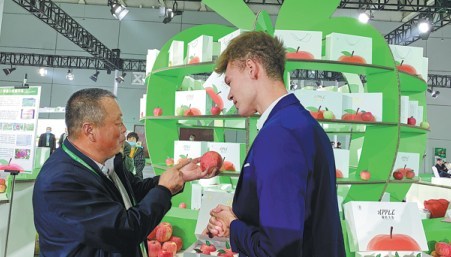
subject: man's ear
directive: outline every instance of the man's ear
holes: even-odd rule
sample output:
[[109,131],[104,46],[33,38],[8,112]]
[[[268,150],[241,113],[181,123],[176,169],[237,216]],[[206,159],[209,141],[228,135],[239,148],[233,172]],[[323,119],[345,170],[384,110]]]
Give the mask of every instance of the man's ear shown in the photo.
[[252,59],[247,59],[246,62],[246,68],[248,69],[249,75],[252,79],[258,79],[260,71],[261,68],[259,63],[258,63]]
[[93,142],[95,141],[95,137],[94,128],[92,124],[90,123],[83,123],[82,128],[82,134],[88,138]]

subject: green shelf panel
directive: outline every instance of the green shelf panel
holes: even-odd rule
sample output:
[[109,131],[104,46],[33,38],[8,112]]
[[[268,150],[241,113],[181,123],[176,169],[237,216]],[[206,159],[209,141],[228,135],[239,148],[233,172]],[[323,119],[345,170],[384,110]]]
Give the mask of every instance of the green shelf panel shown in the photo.
[[425,231],[426,238],[428,242],[429,247],[434,246],[436,241],[437,242],[442,241],[446,241],[451,242],[451,223],[442,222],[442,218],[436,218],[432,219],[424,219],[422,220],[424,229]]
[[213,71],[215,64],[212,62],[203,62],[205,63],[191,64],[174,66],[161,68],[156,70],[152,71],[152,75],[162,76],[177,77],[183,77],[187,75],[203,73],[210,73]]
[[363,180],[362,180],[359,178],[337,178],[337,182],[335,182],[339,185],[377,185],[384,184],[387,182],[384,180],[377,180],[371,179],[367,181]]
[[400,71],[399,70],[400,87],[402,92],[425,92],[427,88],[427,84],[422,78]]
[[176,120],[162,120],[158,122],[154,122],[150,120],[146,120],[146,138],[149,151],[151,157],[153,162],[158,163],[164,163],[164,162],[168,156],[172,156],[174,152],[174,141],[178,140],[179,137],[178,132],[175,128],[176,126]]
[[323,60],[303,60],[287,59],[286,66],[286,71],[292,71],[298,69],[319,70],[339,72],[353,73],[355,74],[368,75],[381,73],[385,73],[394,71],[394,69],[390,67],[375,65],[360,64],[346,63],[337,61]]
[[426,134],[430,131],[429,129],[425,129],[421,127],[417,126],[414,126],[405,124],[401,124],[400,127],[401,133],[406,134],[406,135],[411,133],[416,134]]
[[390,201],[395,202],[399,202],[403,201],[413,182],[406,179],[399,181],[390,181],[386,189],[386,193],[390,193]]
[[348,194],[344,201],[344,203],[351,201],[379,201],[380,199],[381,191],[382,193],[386,185],[383,183],[381,184],[353,184],[350,189]]
[[177,236],[182,238],[183,245],[182,249],[186,249],[195,242],[197,241],[195,234],[195,230],[197,222],[198,216],[198,210],[185,209],[181,209],[175,206],[174,205],[164,217],[163,216],[162,222],[170,222],[173,226],[173,235]]

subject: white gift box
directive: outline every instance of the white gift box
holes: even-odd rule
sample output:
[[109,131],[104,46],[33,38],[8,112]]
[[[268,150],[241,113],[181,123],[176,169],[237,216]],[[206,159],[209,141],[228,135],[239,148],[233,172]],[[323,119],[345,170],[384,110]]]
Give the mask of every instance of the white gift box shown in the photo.
[[349,176],[349,159],[350,151],[346,149],[340,149],[334,148],[333,150],[335,162],[336,169],[339,169],[343,175],[343,178],[348,178]]
[[201,62],[210,62],[212,61],[213,51],[213,36],[202,35],[188,43],[187,65],[188,64],[193,64]]
[[407,120],[409,117],[409,96],[401,96],[400,101],[400,123],[407,124]]
[[382,121],[382,93],[343,93],[343,108],[346,112],[346,110],[351,110],[355,112],[358,108],[360,113],[362,111],[371,112],[377,122]]
[[423,71],[424,67],[423,48],[419,47],[408,46],[394,45],[389,45],[395,60],[397,68],[402,71],[406,72],[412,75],[420,75]]
[[231,88],[226,84],[224,80],[225,76],[224,74],[220,74],[213,72],[205,82],[202,86],[206,89],[207,93],[212,100],[215,105],[222,109],[221,114],[234,114],[236,111],[233,104],[233,101],[228,100],[228,95]]
[[416,126],[420,126],[421,122],[423,121],[423,117],[424,107],[422,106],[418,106],[417,110],[416,121]]
[[423,67],[421,71],[421,74],[420,74],[422,78],[426,81],[428,81],[428,59],[427,57],[423,57]]
[[418,101],[410,101],[409,99],[409,113],[408,117],[414,117],[417,121],[418,119]]
[[[234,143],[212,142],[208,142],[208,147],[209,151],[215,151],[217,152],[223,157],[224,161],[227,161],[232,163],[234,168],[235,168],[234,172],[235,171],[239,172],[241,169],[241,165],[244,160],[246,151],[246,149],[245,151],[246,145],[242,143]],[[232,171],[234,170],[229,170]]]
[[342,93],[337,92],[325,91],[303,90],[294,90],[295,96],[299,99],[301,103],[307,110],[314,111],[318,109],[321,105],[321,110],[326,110],[326,107],[330,111],[332,111],[336,119],[339,119],[342,115],[343,110]]
[[338,33],[332,33],[326,36],[326,59],[336,61],[351,62],[363,64],[372,64],[372,38]]
[[398,152],[396,158],[395,163],[393,167],[393,172],[404,167],[412,169],[415,173],[417,177],[419,173],[420,156],[418,153],[400,152]]
[[140,119],[144,118],[146,115],[146,106],[147,108],[146,102],[147,98],[147,94],[144,94],[142,98],[140,98],[140,116],[139,114]]
[[152,50],[149,49],[146,56],[146,76],[148,76],[151,72],[152,70],[157,57],[159,55],[160,51],[156,49],[152,49]]
[[218,237],[210,238],[202,233],[207,226],[208,222],[210,218],[210,211],[220,204],[228,206],[232,206],[233,198],[233,193],[220,192],[212,191],[204,191],[202,198],[201,208],[200,206],[196,227],[195,230],[195,234],[198,239],[199,240],[183,252],[183,257],[204,257],[213,256],[217,255],[217,251],[210,254],[212,255],[201,254],[203,253],[198,253],[193,249],[199,249],[200,245],[208,241],[215,246],[217,250],[226,248],[226,242],[230,239],[227,237]]
[[175,94],[175,116],[183,116],[204,115],[209,114],[212,106],[212,101],[207,95],[206,90],[196,90],[192,91],[177,91]]
[[[350,250],[353,252],[394,251],[398,250],[414,252],[427,251],[428,247],[418,208],[416,203],[410,202],[405,203],[401,202],[366,202],[352,201],[344,204],[344,210],[346,225],[348,228],[348,235]],[[398,249],[383,249],[385,248],[400,248]]]
[[288,30],[275,30],[275,36],[282,40],[285,47],[287,51],[287,58],[294,59],[321,59],[322,37],[322,32],[318,31],[310,31]]
[[220,53],[221,53],[225,50],[232,39],[233,39],[242,33],[246,30],[238,29],[224,36],[217,40],[220,44]]
[[174,141],[174,159],[175,163],[178,163],[181,159],[186,158],[194,158],[201,157],[208,149],[208,147],[207,142],[199,141]]
[[171,44],[170,48],[169,49],[169,58],[168,67],[179,65],[183,65],[184,63],[184,42],[182,41],[178,41],[174,40]]

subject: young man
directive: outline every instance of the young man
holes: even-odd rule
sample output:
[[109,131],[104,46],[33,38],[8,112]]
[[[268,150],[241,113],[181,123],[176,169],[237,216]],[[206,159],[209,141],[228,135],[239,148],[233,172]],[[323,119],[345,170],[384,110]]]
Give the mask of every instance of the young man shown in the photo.
[[61,148],[57,149],[44,164],[36,181],[33,194],[33,204],[35,224],[39,237],[41,256],[53,257],[66,256],[148,257],[142,243],[171,207],[171,197],[182,189],[185,181],[206,177],[207,171],[201,171],[197,165],[199,158],[191,162],[177,165],[167,170],[160,176],[143,180],[136,178],[129,172],[124,170],[120,151],[125,139],[125,127],[122,120],[122,113],[114,95],[107,90],[92,88],[78,91],[71,96],[66,107],[66,125],[68,129],[68,136]]
[[130,132],[127,136],[127,141],[131,148],[129,153],[128,156],[133,159],[135,170],[136,176],[142,179],[143,179],[143,170],[145,166],[145,162],[144,151],[142,147],[137,145],[139,138],[138,134],[135,132]]
[[217,73],[225,73],[225,81],[230,87],[229,98],[237,108],[240,115],[249,116],[257,112],[262,115],[257,124],[259,132],[252,145],[244,162],[235,194],[232,208],[220,205],[211,211],[211,217],[207,228],[210,233],[216,236],[229,235],[233,251],[243,256],[300,257],[345,257],[337,200],[334,158],[329,139],[321,127],[293,94],[288,94],[283,81],[285,61],[285,52],[282,42],[262,32],[247,32],[233,39],[219,58],[216,69]]

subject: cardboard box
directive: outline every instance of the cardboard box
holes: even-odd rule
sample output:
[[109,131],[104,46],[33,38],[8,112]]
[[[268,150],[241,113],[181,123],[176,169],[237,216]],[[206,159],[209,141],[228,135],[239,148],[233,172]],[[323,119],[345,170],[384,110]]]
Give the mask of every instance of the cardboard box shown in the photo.
[[407,124],[407,120],[409,117],[409,96],[401,96],[400,101],[400,123]]
[[334,148],[333,150],[335,162],[336,169],[339,169],[343,175],[343,178],[348,178],[349,176],[349,159],[350,151],[346,149],[340,149]]
[[417,121],[418,119],[418,101],[410,101],[409,99],[409,113],[408,117],[414,117]]
[[180,65],[183,65],[184,63],[184,42],[182,41],[178,41],[174,40],[171,44],[171,45],[169,49],[169,56],[168,67]]
[[[242,143],[233,143],[213,142],[207,142],[209,151],[215,151],[219,153],[224,159],[224,162],[229,162],[233,164],[233,169],[225,170],[231,172],[235,171],[239,173],[241,169],[241,166],[245,158],[246,150],[246,145]],[[232,168],[228,164],[226,168]]]
[[[217,250],[226,248],[226,243],[229,239],[225,237],[221,238],[216,237],[210,238],[206,235],[202,234],[207,226],[210,216],[209,212],[219,204],[231,206],[233,201],[233,194],[231,193],[209,191],[205,191],[202,199],[202,203],[201,207],[199,211],[197,222],[195,230],[195,234],[198,239],[199,240],[185,250],[182,257],[206,257],[213,256],[217,255],[217,252],[214,252],[209,255],[198,253],[193,249],[199,249],[201,245],[207,241],[207,240],[216,247]],[[234,256],[238,256],[237,254]]]
[[213,51],[213,36],[202,35],[188,43],[188,52],[186,64],[194,64],[204,62],[210,62],[212,61]]
[[371,112],[377,122],[382,122],[382,101],[383,97],[382,93],[343,93],[343,109],[346,113],[346,110],[351,110],[355,112],[358,108],[360,113],[362,111]]
[[147,98],[147,94],[144,94],[142,98],[140,98],[140,114],[139,116],[141,120],[143,118],[146,117],[146,110],[147,106],[146,104]]
[[[376,248],[392,242],[396,238],[396,243],[403,244],[413,247],[411,252],[427,251],[428,247],[418,208],[415,202],[366,202],[352,201],[344,204],[344,211],[346,223],[348,230],[349,247],[352,252],[368,252],[379,251]],[[391,227],[393,230],[391,234]]]
[[393,167],[393,172],[404,167],[412,169],[415,173],[417,177],[419,173],[420,156],[418,153],[400,152],[398,152],[396,158],[395,163]]
[[317,111],[320,106],[322,111],[326,109],[332,111],[336,119],[340,119],[342,115],[343,111],[342,93],[326,91],[302,90],[294,90],[294,94],[300,101],[303,106],[307,109],[311,111]]
[[160,51],[156,49],[152,49],[152,50],[149,49],[147,53],[146,60],[146,76],[150,75],[150,74],[152,70],[157,57],[159,55]]
[[220,53],[221,53],[225,50],[232,39],[233,39],[242,33],[246,31],[245,30],[239,29],[224,36],[219,39],[218,40],[218,41],[220,45]]
[[418,106],[417,110],[416,121],[416,126],[420,126],[421,123],[424,119],[423,113],[424,111],[424,107],[422,106]]
[[233,101],[228,100],[228,95],[231,88],[226,84],[224,80],[225,76],[224,74],[220,74],[213,72],[205,82],[203,85],[209,97],[213,102],[217,106],[222,110],[221,114],[236,114],[236,109],[233,104]]
[[207,142],[199,141],[174,141],[174,163],[178,163],[182,158],[196,158],[202,156],[207,150],[208,152],[208,147]]
[[177,91],[175,94],[175,113],[173,113],[177,116],[184,116],[203,115],[210,114],[210,110],[212,106],[212,102],[211,98],[207,96],[207,92],[204,90],[195,90],[193,91]]
[[422,79],[426,81],[428,81],[428,59],[427,57],[423,57],[423,67],[421,71],[421,75],[420,73]]
[[372,38],[338,33],[332,33],[326,36],[326,60],[360,63],[361,64],[372,64]]
[[389,45],[396,63],[398,70],[406,72],[412,75],[419,75],[423,72],[424,68],[423,48],[419,47],[408,46],[394,45]]
[[322,37],[322,32],[318,31],[311,31],[289,30],[276,30],[274,35],[282,40],[287,52],[287,58],[294,59],[321,59]]

